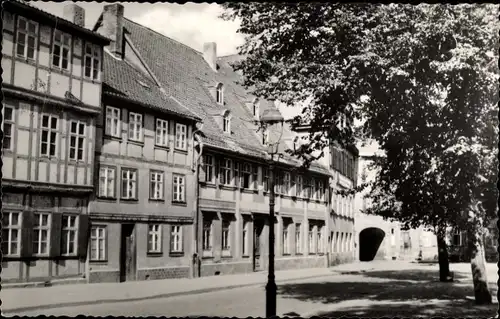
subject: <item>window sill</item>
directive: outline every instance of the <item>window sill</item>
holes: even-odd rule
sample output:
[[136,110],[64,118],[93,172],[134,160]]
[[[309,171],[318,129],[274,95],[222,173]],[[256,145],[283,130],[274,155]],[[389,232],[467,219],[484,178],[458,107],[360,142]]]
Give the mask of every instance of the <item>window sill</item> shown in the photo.
[[213,258],[213,253],[210,251],[204,251],[202,257],[202,259],[213,259],[214,257]]
[[184,256],[184,252],[170,252],[169,255],[171,257],[182,257]]
[[165,199],[159,199],[149,198],[149,201],[152,202],[165,202]]
[[2,149],[2,155],[12,155],[14,154],[12,149],[4,149],[6,148]]
[[134,198],[120,198],[120,201],[129,202],[138,202],[138,199]]
[[173,201],[171,202],[172,204],[173,205],[187,207],[187,203],[184,201]]
[[50,70],[60,74],[67,75],[71,74],[70,73],[70,70],[64,69],[62,68],[51,64],[50,69]]
[[105,134],[104,137],[105,138],[112,140],[121,142],[122,141],[122,137],[111,135]]
[[128,138],[128,143],[139,146],[144,146],[144,141],[129,139]]
[[239,190],[243,193],[254,194],[258,194],[258,190],[251,189],[247,188],[242,188]]
[[81,164],[81,165],[85,165],[85,161],[82,159],[69,159],[68,162],[68,164],[76,165]]
[[175,146],[174,151],[175,152],[187,155],[188,154],[188,150],[187,149],[183,149],[177,148]]
[[251,257],[248,255],[244,255],[241,257],[246,259]]
[[90,260],[90,263],[97,264],[107,264],[108,262],[108,260],[106,259],[104,260]]
[[220,185],[218,186],[222,189],[229,190],[233,190],[233,191],[238,189],[238,187],[229,185]]
[[223,255],[222,254],[221,259],[231,259],[234,258],[230,255]]
[[154,149],[156,149],[168,151],[170,150],[169,146],[165,145],[159,145],[155,144]]
[[163,257],[163,252],[147,252],[147,257]]
[[282,256],[291,256],[291,254],[289,253],[283,253]]
[[54,162],[58,160],[58,158],[54,155],[55,156],[41,155],[39,157],[40,162],[41,161],[47,161]]
[[204,187],[211,188],[216,188],[216,184],[212,182],[203,181],[199,181],[199,184]]
[[16,53],[15,60],[27,63],[32,65],[36,65],[36,60],[34,59],[22,56],[18,56]]
[[115,201],[118,199],[115,197],[108,197],[102,196],[98,196],[96,197],[98,201],[110,202]]
[[297,253],[294,255],[299,256],[303,256],[303,253]]

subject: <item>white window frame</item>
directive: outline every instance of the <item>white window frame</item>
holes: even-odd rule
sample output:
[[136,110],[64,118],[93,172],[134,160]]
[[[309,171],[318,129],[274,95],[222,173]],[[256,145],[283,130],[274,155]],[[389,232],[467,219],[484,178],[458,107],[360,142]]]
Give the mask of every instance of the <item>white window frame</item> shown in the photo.
[[160,171],[159,171],[154,170],[150,171],[150,198],[156,200],[163,200],[164,198],[164,173]]
[[296,178],[296,197],[302,197],[303,195],[304,188],[303,187],[303,176],[301,175],[297,175]]
[[289,255],[290,253],[290,228],[290,223],[288,223],[284,225],[282,232],[283,247],[283,251],[282,254],[285,255]]
[[291,195],[291,176],[290,172],[283,172],[283,189],[284,187],[282,194],[289,195]]
[[116,189],[116,168],[107,166],[101,166],[99,170],[99,197],[114,198]]
[[[38,31],[39,26],[37,22],[32,21],[18,15],[17,25],[16,44],[16,56],[32,60],[36,60],[37,51]],[[25,22],[26,28],[21,30],[20,24],[21,20]],[[19,43],[20,34],[24,35],[24,43],[22,44]],[[28,56],[28,49],[33,48],[33,56]],[[29,41],[30,37],[33,41],[33,47],[29,46]],[[24,47],[22,50],[22,54],[20,54],[19,49],[20,44]],[[34,26],[34,31],[31,27]]]
[[[242,170],[240,178],[240,187],[247,189],[251,189],[253,187],[253,183],[252,178],[253,177],[252,166],[250,163],[243,163],[242,166]],[[248,179],[248,182],[246,186],[245,185],[245,179]]]
[[143,115],[139,113],[131,112],[129,112],[129,127],[128,125],[129,130],[128,139],[132,141],[142,142],[143,138]]
[[318,224],[317,228],[316,237],[316,249],[318,254],[320,254],[324,253],[323,236],[323,231],[324,227],[321,225],[320,227]]
[[162,251],[162,225],[160,224],[149,224],[148,227],[148,234],[147,253],[161,253]]
[[[72,54],[71,49],[71,41],[72,39],[70,35],[59,30],[55,29],[54,32],[54,40],[52,48],[52,52],[51,56],[52,56],[51,66],[63,70],[69,71],[71,63],[71,58]],[[59,55],[56,55],[56,47],[59,48]],[[66,60],[66,67],[63,67],[63,61]],[[56,63],[56,56],[58,60]]]
[[171,252],[174,253],[179,253],[183,252],[183,232],[182,225],[172,225],[171,228],[171,238],[170,236],[171,244]]
[[[84,161],[85,150],[86,130],[86,122],[79,120],[70,120],[70,147],[69,156],[71,160],[78,161]],[[76,125],[76,132],[72,130],[74,125]],[[73,140],[74,142],[74,146],[72,146]],[[82,130],[83,127],[83,132]]]
[[[64,256],[76,256],[78,247],[78,233],[79,219],[77,215],[65,214],[62,217],[62,237],[66,239],[62,241],[61,254]],[[73,242],[70,241],[73,234]],[[73,223],[71,222],[73,219]]]
[[[14,106],[12,105],[8,105],[4,102],[2,110],[2,116],[3,120],[1,124],[1,127],[4,135],[3,137],[3,141],[2,146],[3,150],[12,150],[13,148],[14,137],[15,127],[15,114],[16,110]],[[5,112],[7,109],[11,110],[11,115],[10,119],[5,117]],[[8,139],[9,140],[8,147],[6,147],[6,143],[4,142]],[[7,125],[9,128],[7,131],[5,128]]]
[[[41,130],[40,141],[41,144],[40,151],[41,156],[54,157],[56,156],[58,148],[58,144],[59,130],[58,132],[59,124],[59,120],[58,116],[50,114],[42,114]],[[43,121],[44,123],[44,118],[48,118],[48,126],[44,126]],[[47,139],[45,142],[43,138],[44,132],[46,132]],[[46,144],[46,149],[44,154],[42,145]],[[54,118],[56,125],[55,129],[52,125]],[[54,150],[53,155],[51,151],[51,146],[54,146]]]
[[[107,261],[107,227],[104,225],[92,225],[91,231],[90,242],[90,261]],[[92,255],[94,246],[95,246],[95,255],[96,256]],[[100,252],[100,248],[102,242],[102,255]]]
[[[85,45],[84,66],[84,77],[90,79],[95,80],[99,80],[101,72],[100,73],[101,55],[101,49],[98,45],[94,45],[90,43],[86,42]],[[87,61],[89,64],[91,65],[87,65]]]
[[242,233],[242,245],[243,243],[242,252],[242,256],[249,256],[249,233],[250,235],[249,228],[250,223],[248,220],[244,220],[243,222]]
[[322,180],[318,180],[317,182],[316,199],[320,201],[323,201],[324,199],[324,189],[323,182]]
[[216,103],[220,105],[224,105],[224,87],[222,83],[219,83],[216,88]]
[[137,197],[138,189],[137,190],[138,183],[137,179],[138,173],[136,169],[126,168],[121,168],[121,199],[130,199],[134,200],[138,198]]
[[106,106],[106,119],[105,134],[109,136],[120,138],[121,136],[121,109],[119,108],[114,107],[110,106]]
[[222,185],[226,185],[229,186],[233,185],[233,178],[232,169],[233,163],[231,159],[227,158],[223,158],[221,162],[222,162],[220,166],[220,173],[219,171],[220,177],[220,181]]
[[316,250],[315,241],[316,241],[315,237],[315,225],[309,225],[308,237],[309,253],[310,254],[316,254]]
[[270,189],[270,183],[269,169],[267,168],[263,168],[263,187],[265,192],[268,192]]
[[215,178],[214,169],[214,156],[210,154],[206,154],[205,156],[204,154],[204,160],[205,178],[205,182],[210,183],[214,183],[214,176]]
[[156,145],[161,146],[167,147],[168,145],[168,120],[165,120],[157,118],[156,121],[156,132],[155,141]]
[[176,202],[184,202],[186,201],[185,196],[185,188],[186,184],[185,177],[184,175],[177,174],[173,174],[173,201]]
[[187,149],[187,128],[186,124],[176,123],[175,136],[175,147],[176,149],[185,150]]
[[231,133],[231,117],[228,115],[223,117],[223,129],[224,133]]
[[[4,210],[2,214],[3,219],[7,219],[9,223],[3,223],[2,226],[3,227],[2,234],[2,246],[7,245],[7,251],[3,250],[2,253],[6,256],[20,256],[21,242],[22,212],[12,211],[8,212]],[[17,223],[13,225],[13,215],[17,215]],[[17,232],[17,240],[13,241],[13,234]],[[13,249],[13,244],[16,244],[15,249]],[[3,236],[4,233],[8,236]]]
[[301,223],[297,223],[296,225],[295,223],[295,254],[301,254],[303,253],[302,240],[302,225]]
[[[38,217],[38,225],[33,225],[33,255],[40,256],[45,256],[49,255],[50,251],[51,221],[51,217],[52,217],[50,213],[40,212],[35,212],[34,215],[35,221]],[[47,217],[47,223],[43,225],[43,216]],[[46,251],[42,251],[42,245],[44,242],[46,245]],[[46,234],[46,240],[42,240],[44,231]]]
[[203,229],[202,238],[203,242],[202,244],[202,248],[204,252],[212,252],[213,248],[213,219],[204,218],[203,221]]
[[221,232],[221,246],[222,254],[225,255],[230,255],[231,249],[231,221],[226,219],[222,219]]

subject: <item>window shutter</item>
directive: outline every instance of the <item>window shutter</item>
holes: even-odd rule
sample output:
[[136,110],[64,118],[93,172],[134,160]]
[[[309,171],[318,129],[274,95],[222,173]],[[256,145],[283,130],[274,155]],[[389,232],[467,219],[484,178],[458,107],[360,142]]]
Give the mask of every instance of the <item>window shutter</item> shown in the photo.
[[61,254],[61,247],[62,239],[61,241],[62,229],[62,214],[57,212],[53,212],[51,217],[52,221],[51,223],[50,238],[50,257],[59,257]]
[[90,227],[90,223],[89,216],[87,215],[79,215],[78,230],[78,256],[81,258],[86,258],[87,254],[87,250],[89,238]]
[[170,248],[170,252],[173,252],[174,250],[174,246],[173,233],[174,235],[173,231],[174,225],[170,225],[169,230],[169,238]]
[[33,250],[33,212],[29,211],[23,211],[22,214],[21,242],[20,255],[24,258],[31,257],[33,253],[32,248]]

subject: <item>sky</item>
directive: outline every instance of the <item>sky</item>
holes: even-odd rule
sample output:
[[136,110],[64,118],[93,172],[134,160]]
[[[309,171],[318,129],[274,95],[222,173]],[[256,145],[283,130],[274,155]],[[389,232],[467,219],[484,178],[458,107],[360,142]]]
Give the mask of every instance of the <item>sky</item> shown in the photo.
[[[237,46],[243,44],[243,35],[236,33],[240,23],[234,21],[225,21],[218,17],[224,11],[219,5],[214,3],[210,4],[206,3],[199,4],[190,2],[182,5],[173,3],[152,3],[120,2],[124,7],[124,13],[125,17],[187,45],[201,52],[205,42],[217,42],[217,55],[222,56],[237,53]],[[85,2],[76,1],[75,3],[85,9],[85,27],[91,29],[102,12],[103,6],[111,3]],[[73,1],[56,2],[30,1],[31,5],[58,16],[63,17],[63,6]]]

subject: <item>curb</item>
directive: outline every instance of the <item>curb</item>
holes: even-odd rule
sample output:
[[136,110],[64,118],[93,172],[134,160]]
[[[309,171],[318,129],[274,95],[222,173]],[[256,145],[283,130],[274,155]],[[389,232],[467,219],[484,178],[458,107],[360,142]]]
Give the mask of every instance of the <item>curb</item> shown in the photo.
[[[1,313],[2,315],[18,313],[19,312],[25,312],[35,310],[60,308],[103,304],[109,303],[132,302],[142,301],[146,300],[168,298],[180,296],[201,294],[206,293],[239,288],[263,286],[266,283],[250,283],[246,284],[242,284],[220,287],[216,287],[185,291],[146,296],[133,298],[111,299],[106,299],[87,301],[65,302],[67,303],[50,304],[31,306],[20,307],[8,309],[2,309]],[[332,271],[331,273],[281,280],[277,281],[277,284],[290,282],[307,279],[326,277],[333,275],[340,275],[340,273],[336,271]]]

